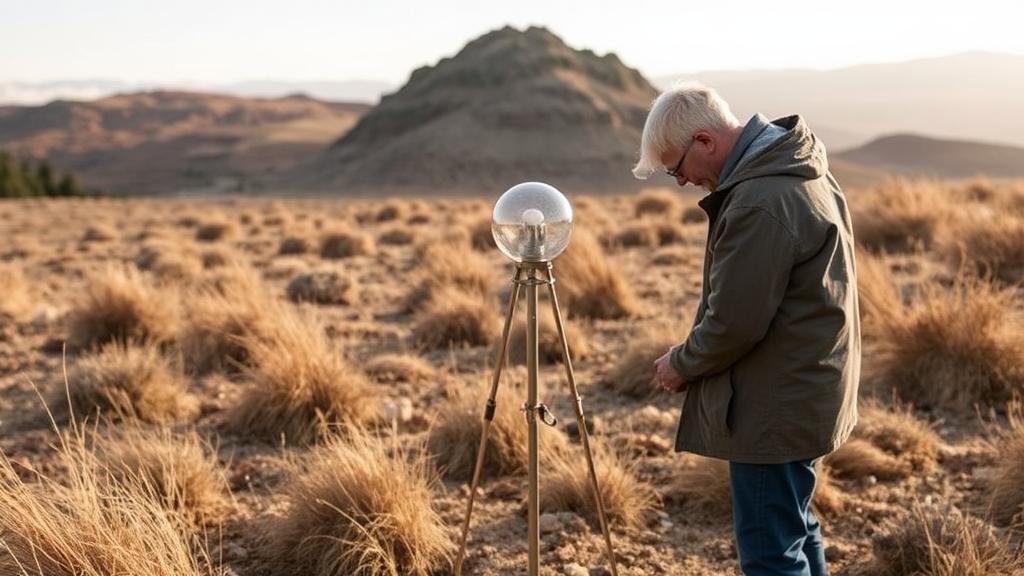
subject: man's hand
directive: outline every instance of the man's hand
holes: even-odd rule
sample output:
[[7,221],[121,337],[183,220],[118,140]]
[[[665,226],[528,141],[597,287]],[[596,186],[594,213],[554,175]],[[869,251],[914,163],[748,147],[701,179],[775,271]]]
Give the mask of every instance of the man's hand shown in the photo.
[[674,393],[680,392],[686,389],[686,383],[671,365],[670,359],[673,348],[668,351],[654,362],[655,374],[655,380],[661,387],[669,392]]

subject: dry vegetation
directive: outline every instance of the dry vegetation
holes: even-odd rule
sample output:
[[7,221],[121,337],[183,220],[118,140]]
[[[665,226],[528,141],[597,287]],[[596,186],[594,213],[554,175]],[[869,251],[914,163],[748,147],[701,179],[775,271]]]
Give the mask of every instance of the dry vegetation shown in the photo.
[[[462,517],[510,285],[511,265],[492,247],[487,220],[489,202],[453,200],[163,200],[11,202],[0,206],[0,291],[0,575],[217,574],[221,563],[239,576],[302,574],[445,574]],[[963,183],[893,181],[875,189],[849,192],[856,230],[864,348],[860,418],[852,440],[821,462],[814,504],[823,521],[832,574],[1020,574],[1024,522],[1024,414],[1024,332],[1021,291],[1024,185],[978,181]],[[652,189],[634,197],[573,198],[577,225],[569,250],[555,262],[556,284],[589,423],[622,574],[728,574],[736,571],[727,464],[671,451],[681,397],[654,392],[651,362],[685,337],[699,294],[705,224],[694,198]],[[524,515],[526,444],[523,329],[517,319],[499,394],[470,541],[466,574],[512,574],[525,564]],[[560,419],[556,427],[542,426],[542,496],[557,525],[543,536],[542,565],[558,570],[573,562],[601,574],[604,551],[562,369],[547,297],[541,290],[541,398]],[[60,413],[58,429],[47,428],[40,396]],[[67,407],[92,430],[87,439],[72,423]]]

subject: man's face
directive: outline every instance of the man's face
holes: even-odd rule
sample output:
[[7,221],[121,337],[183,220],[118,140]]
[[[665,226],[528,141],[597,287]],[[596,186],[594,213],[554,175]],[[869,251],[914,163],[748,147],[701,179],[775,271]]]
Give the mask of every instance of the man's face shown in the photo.
[[681,187],[689,183],[696,185],[710,192],[717,187],[721,165],[716,160],[717,143],[713,134],[705,131],[698,131],[688,144],[670,148],[659,158],[667,173],[674,170],[676,183]]

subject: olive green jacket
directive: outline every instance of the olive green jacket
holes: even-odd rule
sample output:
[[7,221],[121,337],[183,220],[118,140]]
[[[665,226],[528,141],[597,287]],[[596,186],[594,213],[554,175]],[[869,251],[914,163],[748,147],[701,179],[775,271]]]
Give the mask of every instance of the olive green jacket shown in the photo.
[[699,202],[710,218],[704,266],[702,296],[693,328],[684,343],[673,349],[671,364],[687,383],[687,391],[676,436],[675,449],[743,463],[781,463],[818,457],[833,451],[847,439],[856,422],[861,349],[853,233],[845,196],[829,171],[824,147],[799,116],[792,116],[772,122],[786,129],[785,135],[743,159],[718,187]]

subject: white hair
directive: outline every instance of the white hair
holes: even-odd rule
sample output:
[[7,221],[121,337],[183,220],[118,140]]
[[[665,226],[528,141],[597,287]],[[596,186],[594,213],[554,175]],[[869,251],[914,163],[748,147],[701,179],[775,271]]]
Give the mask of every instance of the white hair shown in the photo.
[[720,130],[736,126],[739,122],[731,111],[728,104],[714,89],[697,82],[680,82],[654,100],[644,126],[639,160],[632,171],[636,178],[645,179],[655,172],[664,169],[660,157],[673,146],[685,146],[698,130]]

